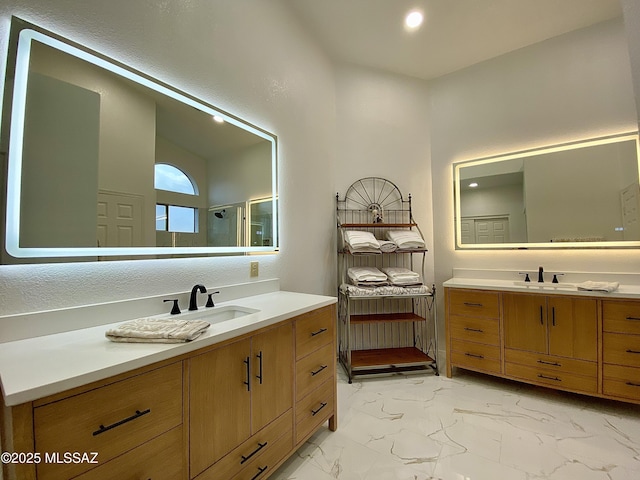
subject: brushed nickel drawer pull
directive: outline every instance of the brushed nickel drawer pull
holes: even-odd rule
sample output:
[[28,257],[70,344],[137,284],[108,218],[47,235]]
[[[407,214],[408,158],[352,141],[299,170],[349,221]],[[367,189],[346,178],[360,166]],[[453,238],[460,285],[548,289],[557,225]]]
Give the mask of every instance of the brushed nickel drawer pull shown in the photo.
[[258,472],[257,474],[253,476],[251,480],[255,480],[263,473],[268,469],[268,466],[263,466],[265,467],[258,467]]
[[240,463],[241,465],[243,464],[252,457],[256,454],[262,449],[267,446],[268,442],[260,443],[258,441],[258,448],[251,453],[247,456],[242,455],[241,458],[242,459]]
[[538,363],[546,365],[561,367],[562,366],[560,363],[556,362],[550,362],[542,360],[537,360]]
[[562,380],[557,377],[551,377],[540,374],[538,374],[538,376],[539,378],[551,380],[561,382],[561,381]]
[[326,402],[322,402],[320,407],[316,410],[311,410],[312,416],[314,416],[318,413],[325,407],[327,406],[327,404]]
[[627,316],[626,319],[626,320],[639,321],[640,321],[640,317]]
[[318,370],[314,371],[311,372],[311,376],[314,376],[318,374],[328,367],[327,365],[322,365]]
[[484,356],[482,355],[469,353],[465,352],[465,355],[471,357],[480,359],[484,359]]
[[105,427],[102,423],[99,427],[99,429],[93,432],[93,436],[96,436],[119,426],[134,420],[147,414],[152,410],[148,409],[143,411],[137,410],[135,414],[131,416],[112,424]]
[[485,332],[481,329],[477,329],[468,327],[464,327],[465,332],[466,331],[469,331],[479,333],[483,333]]
[[640,384],[628,381],[627,380],[626,385],[637,387],[640,387]]
[[477,303],[465,302],[463,303],[465,306],[474,307],[481,307],[484,305],[481,303]]
[[639,354],[640,354],[640,351],[632,350],[633,349],[628,349],[627,348],[626,353]]
[[311,335],[312,337],[320,334],[327,331],[327,328],[321,328],[320,330],[316,332],[312,332]]

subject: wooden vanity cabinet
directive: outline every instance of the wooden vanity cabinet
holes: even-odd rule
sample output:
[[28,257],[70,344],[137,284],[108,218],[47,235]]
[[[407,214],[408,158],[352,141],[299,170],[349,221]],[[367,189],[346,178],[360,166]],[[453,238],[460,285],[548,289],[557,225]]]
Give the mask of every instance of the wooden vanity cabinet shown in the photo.
[[621,301],[605,300],[603,306],[603,393],[614,397],[636,401],[640,401],[640,301]]
[[[3,409],[3,450],[13,452],[59,453],[60,462],[3,465],[5,480],[67,479],[100,480],[120,478],[185,480],[189,479],[264,480],[328,419],[330,430],[336,430],[336,373],[335,306],[331,305],[200,350],[45,398]],[[64,462],[63,453],[67,452],[97,452],[97,464]]]
[[[248,455],[267,452],[274,443],[279,432],[261,442],[248,440],[240,450],[234,450],[274,420],[293,407],[293,324],[289,322],[280,326],[189,359],[189,390],[190,476],[195,478],[213,464],[212,470],[203,474],[201,478],[231,478],[234,471],[244,468]],[[233,450],[237,462],[221,466],[213,465]],[[289,450],[293,445],[292,435],[293,425],[282,425],[289,433]]]
[[505,356],[505,374],[512,377],[574,391],[596,393],[598,388],[597,360],[598,344],[598,324],[597,303],[595,299],[556,295],[550,296],[535,294],[503,293],[504,336]]

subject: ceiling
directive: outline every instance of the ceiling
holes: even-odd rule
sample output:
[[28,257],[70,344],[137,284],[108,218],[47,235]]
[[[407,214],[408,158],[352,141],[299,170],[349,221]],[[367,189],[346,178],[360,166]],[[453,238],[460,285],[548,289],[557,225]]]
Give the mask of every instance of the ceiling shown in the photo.
[[[529,45],[578,29],[620,16],[622,12],[619,0],[284,0],[305,28],[333,60],[425,79],[432,79]],[[416,7],[425,13],[425,20],[421,28],[413,33],[405,31],[403,24],[405,14]]]

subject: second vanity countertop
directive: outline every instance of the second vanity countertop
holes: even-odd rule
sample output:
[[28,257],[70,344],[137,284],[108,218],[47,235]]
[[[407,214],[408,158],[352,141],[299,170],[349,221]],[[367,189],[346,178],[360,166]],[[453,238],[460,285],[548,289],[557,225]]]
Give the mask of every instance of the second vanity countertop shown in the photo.
[[443,287],[509,291],[532,293],[571,295],[617,299],[640,299],[640,285],[634,285],[620,284],[617,290],[612,292],[590,291],[586,291],[578,290],[575,284],[568,285],[561,283],[554,284],[549,282],[539,283],[533,281],[528,285],[522,285],[523,282],[519,282],[512,280],[480,278],[455,277],[448,280],[443,283]]
[[336,297],[279,291],[216,304],[210,311],[227,306],[238,306],[259,311],[245,316],[214,324],[193,342],[174,344],[146,343],[117,343],[109,341],[105,336],[105,332],[121,322],[9,342],[0,344],[0,376],[5,405],[12,406],[31,401],[187,353],[242,335],[316,309],[336,303]]

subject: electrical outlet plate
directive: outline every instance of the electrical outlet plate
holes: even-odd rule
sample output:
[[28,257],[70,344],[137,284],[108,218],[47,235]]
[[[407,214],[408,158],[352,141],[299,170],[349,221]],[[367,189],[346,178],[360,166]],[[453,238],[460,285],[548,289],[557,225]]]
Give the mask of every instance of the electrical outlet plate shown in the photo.
[[259,262],[257,261],[253,261],[251,262],[250,263],[250,277],[257,277],[259,274]]

